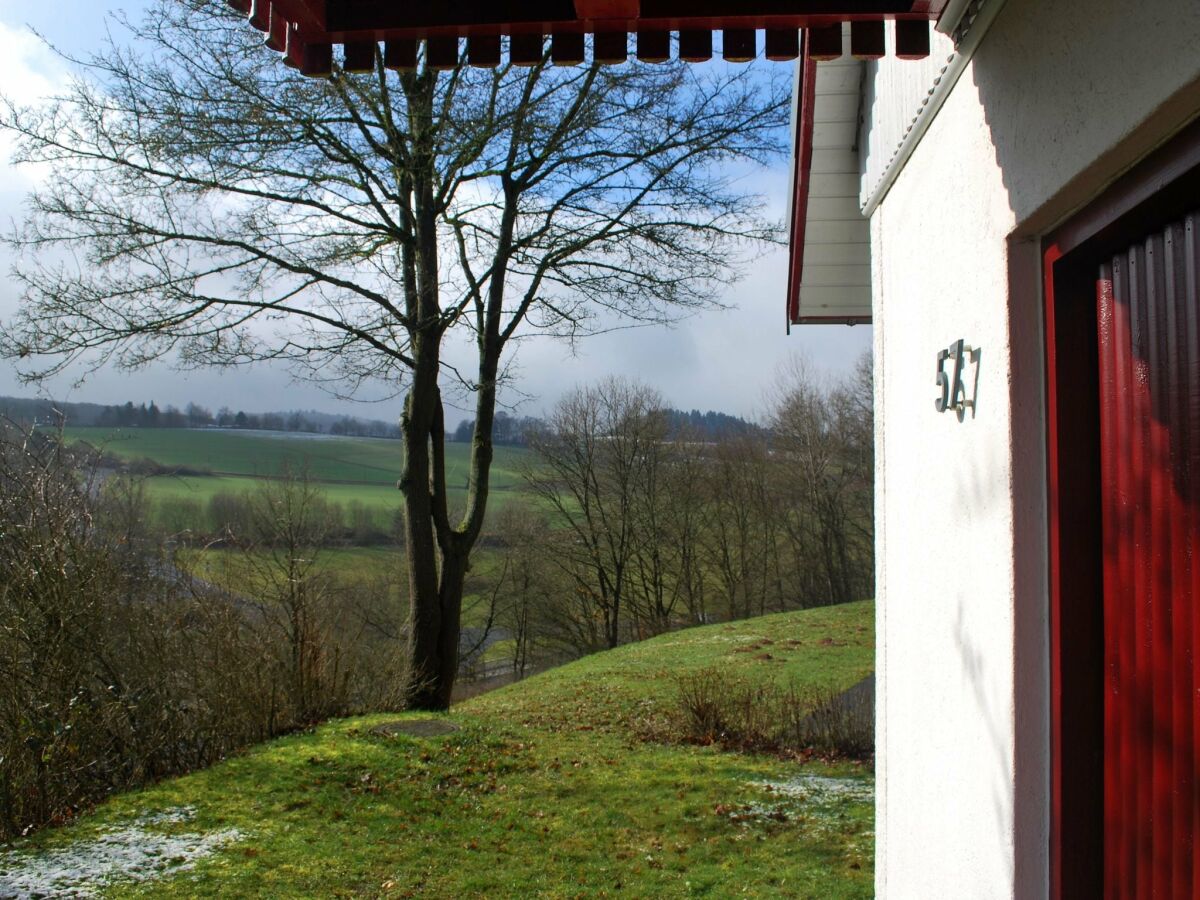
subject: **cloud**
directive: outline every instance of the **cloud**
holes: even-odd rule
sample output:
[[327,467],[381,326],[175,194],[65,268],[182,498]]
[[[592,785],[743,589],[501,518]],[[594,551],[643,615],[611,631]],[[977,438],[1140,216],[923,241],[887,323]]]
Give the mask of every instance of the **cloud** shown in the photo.
[[[0,94],[19,106],[32,105],[60,91],[66,85],[68,73],[63,61],[47,48],[43,41],[29,29],[0,21],[0,60],[4,61],[5,76],[0,85]],[[46,176],[46,167],[29,165],[15,166],[10,164],[15,144],[11,135],[0,130],[0,220],[14,217],[21,196]]]
[[55,92],[64,83],[66,72],[61,60],[50,51],[39,37],[27,28],[15,26],[0,21],[0,58],[5,59],[6,77],[3,83],[3,93],[19,104],[31,104]]

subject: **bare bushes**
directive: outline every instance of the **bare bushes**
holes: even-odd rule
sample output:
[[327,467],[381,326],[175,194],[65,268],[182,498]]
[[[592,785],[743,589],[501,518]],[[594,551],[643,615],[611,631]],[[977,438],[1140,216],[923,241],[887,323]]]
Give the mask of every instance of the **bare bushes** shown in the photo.
[[763,426],[741,432],[702,436],[672,425],[659,393],[635,381],[614,377],[565,395],[530,441],[537,458],[524,475],[550,517],[545,556],[553,565],[539,576],[559,579],[559,604],[550,614],[573,625],[571,648],[579,653],[641,639],[683,626],[865,599],[873,593],[873,424],[870,357],[864,357],[852,373],[837,382],[824,382],[799,363],[785,376]]
[[305,473],[285,469],[283,476],[263,481],[241,498],[244,531],[234,537],[239,545],[223,556],[222,584],[237,585],[238,602],[245,608],[246,620],[268,652],[277,678],[271,705],[284,711],[284,720],[304,724],[359,710],[395,708],[400,699],[393,690],[404,681],[401,629],[393,584],[388,579],[337,575],[323,564],[323,551],[341,526],[340,510],[326,500],[322,488]]
[[709,667],[680,677],[677,682],[677,702],[669,717],[671,736],[688,741],[756,751],[815,753],[822,756],[865,758],[874,751],[872,693],[856,689],[846,693],[790,682],[752,681],[730,671]]
[[[71,457],[54,441],[5,427],[0,433],[0,831],[5,838],[69,815],[73,809],[110,791],[210,761],[231,747],[262,734],[262,722],[228,715],[229,710],[255,710],[252,693],[257,650],[238,641],[239,624],[218,599],[199,605],[159,573],[157,560],[141,545],[125,514],[135,498],[117,491],[104,491],[91,470],[80,473]],[[196,656],[222,661],[212,668],[187,665]]]
[[[175,569],[146,530],[143,499],[138,483],[113,477],[103,484],[88,460],[77,458],[53,439],[0,425],[0,839],[8,839],[46,823],[60,821],[106,794],[211,763],[237,748],[303,725],[319,716],[375,704],[387,691],[365,691],[366,682],[388,676],[399,685],[399,661],[379,648],[398,645],[376,592],[385,588],[363,584],[323,593],[301,583],[307,607],[279,605],[279,613],[295,624],[281,628],[241,596],[196,583]],[[358,610],[366,607],[380,620],[372,626]],[[339,613],[331,619],[319,605],[328,602]],[[356,668],[368,654],[372,665]]]

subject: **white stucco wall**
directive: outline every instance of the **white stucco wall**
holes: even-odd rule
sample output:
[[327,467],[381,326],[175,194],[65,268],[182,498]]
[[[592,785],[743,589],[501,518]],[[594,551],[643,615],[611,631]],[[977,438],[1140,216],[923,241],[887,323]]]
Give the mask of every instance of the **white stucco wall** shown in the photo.
[[[1049,703],[1042,338],[1038,238],[1200,111],[1200,4],[1193,0],[1130,4],[1120,0],[1008,0],[931,127],[872,218],[877,417],[878,724],[877,893],[889,898],[1041,897],[1047,893]],[[977,411],[963,420],[934,411],[935,354],[960,337],[982,351]]]

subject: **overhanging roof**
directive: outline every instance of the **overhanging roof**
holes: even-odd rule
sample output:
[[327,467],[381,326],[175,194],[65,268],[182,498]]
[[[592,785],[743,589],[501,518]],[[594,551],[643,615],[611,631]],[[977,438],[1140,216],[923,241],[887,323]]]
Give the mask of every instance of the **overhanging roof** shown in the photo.
[[513,65],[541,63],[548,35],[552,62],[569,65],[584,62],[588,34],[592,61],[609,64],[627,61],[632,34],[638,60],[653,62],[669,59],[673,46],[681,60],[699,62],[713,58],[713,31],[722,31],[722,56],[726,61],[745,62],[759,55],[758,30],[764,31],[763,54],[769,60],[800,60],[791,205],[791,247],[787,303],[788,322],[870,322],[869,235],[850,184],[857,173],[857,89],[843,89],[868,60],[885,56],[885,22],[894,29],[893,52],[900,59],[919,59],[929,55],[929,24],[959,0],[226,0],[229,6],[247,15],[250,24],[264,33],[266,46],[282,54],[283,62],[312,77],[331,74],[334,44],[343,44],[342,71],[373,71],[381,41],[385,67],[402,70],[416,68],[421,41],[427,66],[452,69],[460,63],[460,42],[465,39],[469,65],[498,66],[505,45]]
[[636,35],[636,56],[645,61],[658,61],[670,57],[672,32],[678,32],[678,55],[686,61],[702,61],[713,57],[713,31],[723,31],[723,56],[730,61],[746,61],[758,55],[757,31],[764,30],[764,53],[769,59],[788,60],[798,56],[798,30],[809,29],[814,47],[829,46],[840,35],[842,22],[854,23],[857,44],[867,54],[882,53],[884,20],[895,20],[925,27],[940,14],[948,0],[419,0],[227,0],[230,6],[247,14],[252,25],[265,33],[267,46],[283,54],[286,63],[314,76],[330,73],[333,45],[345,45],[344,68],[350,71],[372,67],[377,42],[385,41],[385,63],[401,70],[416,65],[416,43],[424,40],[431,65],[451,67],[458,62],[458,40],[466,37],[468,57],[473,65],[497,65],[501,57],[501,36],[509,36],[509,53],[514,64],[540,61],[543,36],[551,36],[553,61],[568,64],[584,61],[584,34],[592,34],[592,55],[598,62],[615,63],[627,59],[630,33]]
[[788,285],[788,324],[859,324],[871,322],[871,279],[869,222],[860,209],[859,125],[861,89],[865,63],[849,55],[820,61],[809,56],[798,66],[790,218],[791,222]]

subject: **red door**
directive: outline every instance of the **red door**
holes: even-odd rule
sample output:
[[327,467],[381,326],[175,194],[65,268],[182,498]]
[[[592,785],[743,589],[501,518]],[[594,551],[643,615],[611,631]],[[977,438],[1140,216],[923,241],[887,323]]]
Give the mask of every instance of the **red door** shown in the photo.
[[1119,251],[1101,264],[1096,278],[1099,387],[1101,537],[1103,566],[1103,895],[1112,898],[1200,898],[1200,796],[1197,772],[1200,756],[1200,615],[1194,599],[1200,596],[1200,318],[1198,214],[1192,214]]

